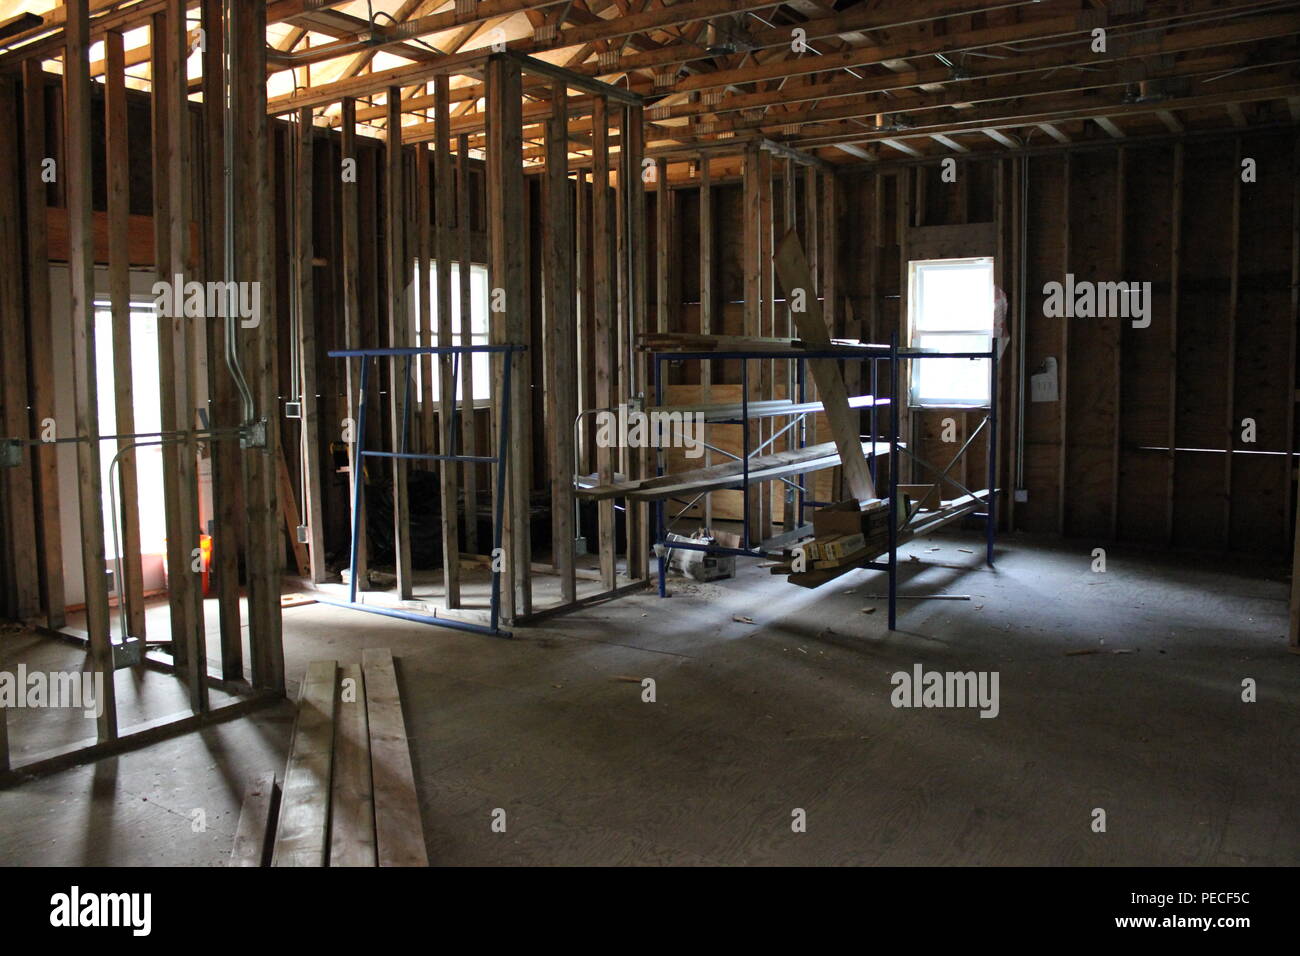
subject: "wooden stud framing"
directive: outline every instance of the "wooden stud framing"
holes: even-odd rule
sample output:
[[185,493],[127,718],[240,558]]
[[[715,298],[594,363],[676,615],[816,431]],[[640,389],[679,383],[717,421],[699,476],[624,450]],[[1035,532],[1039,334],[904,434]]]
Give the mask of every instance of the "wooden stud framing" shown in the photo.
[[[487,99],[490,129],[495,132],[488,150],[488,183],[491,286],[504,296],[504,311],[493,324],[494,342],[526,345],[529,305],[525,294],[523,249],[508,225],[523,205],[521,70],[518,61],[507,57],[493,57],[487,63]],[[503,592],[503,614],[508,623],[531,612],[530,536],[529,532],[531,432],[527,424],[530,398],[528,357],[514,353],[495,361],[493,391],[499,429],[504,415],[511,415],[511,441],[506,502],[503,546],[509,587]],[[510,408],[503,408],[504,361],[513,362]]]
[[[593,300],[591,316],[595,353],[594,378],[595,408],[610,409],[615,399],[612,359],[612,336],[613,300],[611,282],[608,189],[609,177],[608,154],[608,106],[603,98],[597,98],[594,105],[592,146],[593,156],[591,215]],[[611,590],[616,584],[615,506],[611,499],[598,505],[600,566],[603,586]],[[598,481],[602,484],[613,481],[614,465],[612,449],[598,446],[595,451]]]
[[[46,422],[56,422],[54,364],[46,222],[47,188],[40,174],[46,154],[46,81],[39,60],[28,60],[23,63],[24,171],[26,210],[28,345],[30,349],[32,427],[42,433]],[[54,630],[63,627],[66,621],[57,446],[51,444],[31,447],[35,475],[37,552],[41,598],[47,626]]]
[[[453,331],[451,269],[453,247],[451,221],[455,185],[452,178],[449,91],[447,76],[435,77],[435,167],[434,182],[436,190],[433,254],[437,264],[437,292],[436,296],[437,336],[439,345],[454,345]],[[455,608],[461,606],[459,561],[460,521],[459,466],[453,462],[442,462],[439,469],[441,496],[441,526],[443,549],[443,570],[446,607]],[[455,454],[457,436],[453,432],[455,400],[454,363],[457,372],[466,362],[453,363],[452,356],[441,356],[440,363],[439,429],[441,454]],[[472,416],[472,405],[464,413]]]
[[280,586],[284,548],[279,532],[277,463],[280,435],[276,386],[277,336],[270,243],[271,188],[265,97],[266,8],[258,3],[232,6],[231,72],[234,149],[233,184],[236,259],[233,272],[235,280],[261,284],[261,314],[246,328],[240,323],[239,347],[254,400],[253,415],[263,424],[265,441],[262,447],[248,447],[241,456],[244,466],[247,527],[248,606],[250,653],[253,685],[275,693],[284,693],[284,678]]
[[562,600],[566,603],[576,600],[574,510],[572,476],[574,456],[573,423],[577,413],[576,344],[574,321],[573,253],[570,189],[567,171],[568,141],[567,118],[567,88],[562,80],[552,85],[552,116],[547,126],[543,229],[543,251],[546,282],[544,327],[547,331],[547,417],[549,422],[553,559],[560,576]]
[[[20,217],[20,172],[18,151],[8,148],[0,158],[0,377],[0,410],[0,436],[29,437],[27,353],[23,324],[22,261]],[[0,596],[0,608],[7,604],[16,618],[36,616],[41,606],[33,500],[32,469],[35,447],[23,448],[21,466],[0,469],[0,498],[6,511],[0,523],[6,530],[8,549],[0,546],[0,559],[5,565],[0,577],[8,594]],[[12,130],[18,126],[18,86],[6,78],[0,82],[0,128]]]
[[[629,296],[631,335],[634,343],[647,331],[648,313],[648,253],[646,241],[646,207],[645,184],[641,171],[645,168],[644,107],[639,104],[626,104],[623,109],[627,119],[628,134],[622,146],[628,157],[628,222],[631,250]],[[634,503],[629,510],[634,531],[629,537],[631,550],[628,560],[628,576],[635,581],[648,576],[651,547],[650,508],[644,503]],[[632,346],[629,359],[632,365],[632,392],[637,395],[649,395],[649,357]],[[648,477],[651,467],[650,449],[642,448],[634,458],[633,477]],[[676,297],[680,300],[680,287]]]
[[67,5],[64,83],[66,166],[63,173],[66,178],[69,223],[71,304],[76,422],[80,525],[90,670],[102,678],[101,711],[96,719],[98,742],[110,742],[118,735],[113,662],[106,583],[97,402],[92,219],[91,104],[90,100],[88,0],[72,0]]
[[[119,434],[135,433],[131,337],[130,278],[128,256],[129,181],[130,170],[123,37],[119,31],[105,33],[105,125],[108,227],[109,231],[109,284],[114,374],[115,431]],[[118,439],[119,502],[121,537],[119,544],[123,580],[117,582],[118,600],[127,602],[129,635],[143,639],[146,635],[136,452],[126,450],[132,443],[130,439]]]
[[[0,171],[6,179],[0,186],[0,286],[0,394],[0,437],[28,437],[27,350],[23,328],[22,257],[19,189],[21,181],[18,155],[0,156]],[[19,465],[0,469],[0,615],[22,618],[34,616],[40,610],[40,591],[36,552],[31,474],[32,448],[18,448]],[[18,123],[17,88],[8,77],[0,79],[0,116],[11,125]]]
[[[431,218],[432,208],[432,184],[429,152],[423,143],[413,146],[415,157],[414,200],[415,230],[411,238],[415,248],[415,259],[418,270],[418,282],[413,299],[415,311],[414,324],[417,330],[417,344],[421,346],[443,345],[434,321],[433,292],[435,280],[433,276],[434,258]],[[441,369],[441,361],[434,355],[421,355],[412,363],[420,369],[419,414],[416,418],[421,451],[436,454],[438,442],[434,394],[434,367]],[[427,462],[425,468],[437,471],[435,462]],[[437,281],[441,284],[440,274]]]
[[[347,97],[342,104],[341,146],[342,150],[340,177],[341,243],[345,348],[351,350],[363,348],[359,238],[359,162],[356,143],[355,100]],[[354,482],[364,482],[365,467],[358,452],[356,441],[359,423],[360,375],[361,359],[347,359],[345,363],[346,411],[353,440],[348,442],[349,468],[349,508],[354,500]],[[365,581],[368,575],[367,542],[363,496],[361,506],[361,521],[353,522],[358,529],[358,544],[355,570],[359,581]],[[350,171],[351,175],[343,176],[343,167]]]
[[1239,136],[1235,140],[1235,153],[1231,218],[1229,298],[1227,306],[1226,346],[1224,386],[1225,390],[1224,457],[1224,489],[1222,507],[1222,545],[1225,550],[1231,548],[1232,538],[1234,448],[1237,443],[1236,401],[1237,321],[1240,293],[1241,186],[1242,141]]
[[[173,648],[184,644],[184,664],[192,711],[198,715],[208,709],[207,663],[202,598],[194,565],[200,535],[197,468],[196,413],[194,373],[195,323],[182,316],[164,316],[161,324],[171,325],[171,350],[162,357],[173,364],[174,394],[163,394],[162,402],[174,401],[174,424],[186,435],[177,447],[178,532],[181,538],[179,576],[169,579],[169,589],[179,592],[180,617],[172,620]],[[169,113],[166,148],[167,164],[169,258],[173,283],[192,274],[190,225],[192,204],[191,137],[186,66],[188,50],[185,0],[169,0],[166,22],[167,71],[163,74],[170,89],[166,100]]]
[[[211,494],[215,527],[213,537],[218,604],[222,678],[235,681],[244,677],[243,635],[239,573],[239,549],[243,536],[243,513],[239,492],[241,468],[238,442],[228,439],[211,444]],[[224,150],[225,134],[225,106],[222,95],[205,96],[203,107],[206,164],[204,272],[210,280],[226,279]],[[208,381],[212,425],[225,428],[238,424],[240,413],[235,383],[226,363],[224,321],[207,322]],[[201,16],[206,35],[203,53],[203,72],[205,88],[212,89],[220,84],[224,63],[224,40],[220,0],[201,0]]]
[[[699,278],[700,318],[700,334],[713,335],[714,324],[714,284],[715,280],[713,206],[710,159],[702,155],[699,160],[700,176],[699,208],[700,274]],[[700,363],[701,401],[706,404],[712,403],[713,361],[706,360]],[[713,522],[713,510],[712,495],[704,495],[704,527],[711,527]],[[704,454],[704,467],[712,465],[712,452],[706,447]]]
[[1177,462],[1177,438],[1178,320],[1179,316],[1182,245],[1182,222],[1185,166],[1184,145],[1180,142],[1174,145],[1174,167],[1171,185],[1172,193],[1170,273],[1170,315],[1168,404],[1166,520],[1166,545],[1172,544],[1174,536],[1175,497]]
[[301,405],[302,519],[307,528],[307,548],[312,583],[323,583],[328,575],[325,565],[325,533],[321,479],[320,432],[320,414],[316,340],[317,316],[314,301],[313,183],[314,173],[314,145],[312,111],[306,107],[298,113],[295,205],[295,252],[297,260],[298,364],[300,379],[297,383]]
[[[406,210],[401,132],[400,87],[388,88],[386,191],[387,226],[388,329],[391,348],[406,347],[412,338],[407,310],[410,282],[406,254],[405,228]],[[413,587],[409,528],[408,465],[404,459],[391,459],[394,515],[394,541],[398,596],[402,601],[413,598]],[[404,448],[404,424],[408,397],[403,389],[405,358],[394,357],[389,360],[390,428],[394,452]]]
[[[472,241],[472,188],[468,136],[462,134],[458,139],[456,173],[457,203],[457,257],[459,262],[458,291],[463,344],[472,344],[472,300],[471,289]],[[474,361],[467,355],[462,360],[460,373],[462,381],[462,412],[460,416],[463,454],[477,455],[477,415],[474,405]],[[470,463],[463,466],[465,545],[469,553],[479,553],[478,522],[478,465]]]

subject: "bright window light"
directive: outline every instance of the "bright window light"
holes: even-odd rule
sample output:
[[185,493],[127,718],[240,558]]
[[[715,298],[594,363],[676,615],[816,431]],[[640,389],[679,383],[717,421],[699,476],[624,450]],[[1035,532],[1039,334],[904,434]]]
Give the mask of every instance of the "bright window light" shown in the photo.
[[[909,343],[911,347],[947,352],[986,352],[990,350],[994,320],[993,258],[962,259],[913,261],[909,263]],[[921,359],[910,362],[910,402],[920,406],[983,406],[989,403],[989,359]]]
[[[152,298],[130,302],[131,360],[133,395],[134,433],[153,433],[161,430],[158,323]],[[161,446],[152,445],[137,448],[127,453],[136,455],[141,547],[143,554],[164,554],[166,532],[163,509],[156,505],[164,499],[162,453]],[[98,410],[100,435],[118,434],[114,393],[115,385],[115,368],[113,352],[113,316],[107,302],[95,301]],[[108,559],[114,559],[109,469],[117,449],[117,442],[104,442],[100,450],[105,542]],[[112,476],[120,480],[120,464]]]
[[[489,345],[488,272],[486,266],[470,264],[470,300],[471,312],[468,331],[463,327],[460,305],[459,282],[460,263],[452,263],[450,270],[452,317],[452,343],[438,342],[437,330],[438,326],[436,284],[438,266],[435,261],[429,275],[430,290],[429,294],[430,304],[433,314],[429,321],[431,329],[420,329],[418,316],[412,317],[417,343],[421,348],[445,345]],[[473,399],[480,402],[491,397],[491,381],[490,354],[476,353],[472,355]],[[413,390],[418,402],[423,395],[423,363],[416,363],[413,378]],[[440,394],[440,358],[434,355],[432,378],[432,392],[435,398]],[[458,405],[463,404],[463,372],[458,376],[456,400]],[[415,263],[416,288],[420,281],[420,265]],[[458,361],[463,362],[466,356],[459,356]]]

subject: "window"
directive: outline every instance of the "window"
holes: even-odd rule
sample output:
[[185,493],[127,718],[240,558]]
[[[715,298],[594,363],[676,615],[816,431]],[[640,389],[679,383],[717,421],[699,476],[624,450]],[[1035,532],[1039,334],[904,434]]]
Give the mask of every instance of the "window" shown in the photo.
[[[459,280],[460,263],[452,263],[450,271],[452,315],[452,343],[438,343],[436,330],[438,326],[436,285],[438,265],[434,263],[429,277],[430,289],[429,296],[432,315],[429,320],[429,329],[420,329],[418,314],[413,319],[418,346],[425,347],[444,345],[485,345],[489,343],[488,302],[488,269],[483,265],[470,264],[470,298],[471,312],[468,331],[463,326],[460,307]],[[490,354],[476,352],[472,355],[473,395],[474,401],[485,401],[491,397]],[[416,396],[423,396],[422,363],[416,363],[413,375],[413,389]],[[440,394],[440,362],[436,355],[433,362],[432,391],[435,397]],[[463,367],[457,379],[457,404],[463,403]],[[417,262],[415,269],[417,288],[420,281],[420,267]]]
[[[990,350],[994,320],[993,258],[968,258],[909,262],[909,310],[910,346],[948,352],[986,352]],[[985,359],[923,359],[910,362],[910,400],[913,405],[987,405],[989,400],[989,361]]]
[[[153,433],[161,430],[158,336],[158,322],[152,298],[130,302],[131,361],[133,397],[134,433]],[[163,509],[156,504],[163,500],[163,471],[161,446],[137,447],[132,453],[136,455],[141,547],[143,554],[164,554],[166,530]],[[115,403],[115,369],[112,344],[113,318],[108,302],[95,300],[98,417],[100,435],[118,434]],[[120,463],[113,471],[110,486],[110,469],[118,442],[103,442],[100,450],[105,542],[108,560],[113,560],[112,496],[120,476]]]

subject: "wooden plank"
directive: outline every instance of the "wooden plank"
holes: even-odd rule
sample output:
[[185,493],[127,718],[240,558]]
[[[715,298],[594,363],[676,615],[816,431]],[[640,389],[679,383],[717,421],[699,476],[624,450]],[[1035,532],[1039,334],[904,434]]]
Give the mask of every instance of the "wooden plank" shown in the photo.
[[[626,155],[628,244],[630,248],[629,281],[629,330],[633,339],[645,332],[648,321],[648,250],[644,238],[646,234],[646,206],[645,185],[642,173],[645,155],[644,107],[638,103],[623,106],[626,135],[621,146]],[[627,567],[629,578],[640,579],[648,575],[651,546],[650,512],[647,505],[641,504],[632,506],[628,513],[629,554]],[[631,371],[631,394],[649,394],[649,358],[629,348],[628,360]],[[629,474],[636,478],[648,475],[651,470],[650,449],[642,447],[633,455]],[[680,268],[675,298],[680,302]]]
[[[808,363],[823,403],[832,436],[841,456],[841,466],[851,494],[861,500],[875,498],[875,489],[866,461],[858,451],[859,441],[858,415],[849,408],[847,391],[837,362],[832,359],[810,359]],[[815,287],[797,234],[790,230],[782,240],[776,256],[776,271],[787,297],[794,295],[796,290],[805,290],[806,311],[794,313],[800,336],[815,348],[831,345],[819,302],[813,293]]]
[[[1060,438],[1058,480],[1058,534],[1065,535],[1067,526],[1069,482],[1068,478],[1069,414],[1068,389],[1070,342],[1070,322],[1067,314],[1060,317],[1061,327],[1061,352],[1058,364],[1058,410],[1060,425]],[[1071,269],[1071,225],[1072,159],[1071,154],[1067,152],[1064,157],[1063,196],[1062,247],[1063,251],[1062,274],[1068,274]]]
[[[449,94],[448,77],[439,75],[435,80],[435,189],[434,257],[438,261],[436,305],[439,345],[453,345],[452,285],[451,266],[453,257],[452,212],[455,185],[452,174]],[[444,597],[447,608],[461,607],[459,556],[460,522],[459,465],[444,461],[439,467],[443,561]],[[453,431],[456,396],[453,363],[458,371],[467,361],[454,363],[451,355],[440,356],[439,432],[441,453],[455,454],[456,436]],[[466,415],[473,415],[471,403],[465,410]]]
[[[119,31],[105,33],[105,122],[107,193],[107,208],[109,223],[109,281],[114,388],[115,431],[119,434],[135,433],[129,262],[127,255],[130,171],[123,37]],[[132,444],[131,439],[119,439],[118,496],[122,537],[120,543],[122,581],[117,582],[118,600],[126,599],[129,634],[142,639],[146,637],[143,575],[136,451],[122,452]]]
[[298,577],[309,578],[311,574],[311,568],[307,545],[298,540],[297,529],[301,523],[300,513],[295,497],[295,491],[282,448],[277,454],[277,466],[280,519],[283,523],[284,531],[293,553]]
[[[527,298],[524,249],[516,231],[510,228],[525,205],[522,160],[521,76],[518,61],[499,57],[490,60],[487,69],[487,101],[490,127],[496,131],[487,153],[491,286],[504,296],[504,310],[493,323],[494,342],[510,344],[527,344],[530,305]],[[513,352],[494,361],[494,396],[499,430],[506,414],[511,422],[507,488],[503,544],[508,586],[503,597],[503,615],[508,622],[531,611],[531,589],[529,516],[531,448],[529,358]],[[512,388],[509,408],[504,407],[504,362],[512,362]]]
[[263,448],[249,449],[241,456],[245,469],[245,506],[247,514],[249,635],[253,685],[274,692],[284,692],[284,665],[280,589],[283,545],[279,536],[278,479],[275,457],[279,454],[280,435],[276,363],[278,358],[274,274],[271,268],[268,124],[265,117],[266,20],[263,4],[231,6],[231,62],[233,131],[238,147],[234,152],[235,253],[235,280],[259,283],[262,291],[262,313],[254,327],[240,330],[240,346],[254,400],[253,415],[264,423],[266,441]]
[[[415,158],[415,229],[412,237],[415,247],[415,259],[419,272],[419,281],[413,303],[416,311],[413,323],[417,330],[417,345],[424,346],[443,344],[437,336],[433,310],[433,255],[430,221],[432,207],[431,174],[428,151],[423,143],[414,146]],[[414,360],[420,368],[421,376],[417,431],[422,452],[437,453],[437,431],[434,401],[433,369],[441,366],[440,360],[434,355],[423,355]],[[435,464],[431,462],[427,465],[431,470]]]
[[278,807],[278,790],[274,773],[267,773],[250,782],[245,792],[230,860],[227,865],[231,867],[261,867],[269,864],[272,849],[273,823]]
[[1224,427],[1223,436],[1225,452],[1223,459],[1224,479],[1222,541],[1225,551],[1231,546],[1232,540],[1234,449],[1239,438],[1236,414],[1237,358],[1237,317],[1240,299],[1241,188],[1242,140],[1236,136],[1233,168],[1238,173],[1233,176],[1232,205],[1229,239],[1229,299],[1227,305],[1225,372]]
[[[47,188],[39,173],[46,155],[46,84],[39,60],[28,60],[23,63],[24,126],[23,131],[26,214],[27,309],[32,423],[43,430],[46,422],[55,422],[55,389],[46,222]],[[57,445],[45,445],[31,448],[35,477],[36,538],[42,603],[48,628],[57,629],[66,624]]]
[[[1290,330],[1290,347],[1288,355],[1289,377],[1285,384],[1289,398],[1296,396],[1296,364],[1295,351],[1297,328],[1300,323],[1300,137],[1296,137],[1293,143],[1292,174],[1293,191],[1292,196]],[[1289,645],[1294,650],[1300,647],[1300,507],[1293,507],[1294,515],[1292,562],[1292,584],[1289,609]],[[1283,480],[1286,501],[1290,502],[1292,466],[1295,459],[1295,401],[1287,401],[1287,454]]]
[[298,707],[284,780],[282,799],[271,864],[275,867],[306,867],[325,866],[328,859],[335,726],[338,693],[336,661],[309,662],[300,691]]
[[[222,677],[230,681],[244,678],[243,627],[240,586],[240,547],[244,537],[244,511],[242,506],[240,450],[236,441],[224,440],[210,445],[214,562],[218,606]],[[225,280],[228,265],[225,250],[226,196],[224,157],[226,107],[223,96],[204,97],[203,112],[205,147],[202,162],[205,180],[203,269],[209,280]],[[227,366],[225,322],[207,322],[207,364],[212,425],[227,428],[240,423],[241,416],[235,381]],[[201,15],[205,38],[202,54],[203,74],[216,84],[224,71],[224,25],[221,20],[223,0],[201,0]]]
[[428,860],[409,746],[391,650],[367,648],[362,653],[372,768],[377,857],[378,866],[428,866]]
[[[193,322],[184,315],[163,317],[172,329],[170,354],[163,357],[174,366],[174,395],[163,397],[163,401],[174,401],[177,426],[187,434],[178,447],[178,488],[181,576],[169,579],[169,588],[180,592],[181,617],[172,619],[173,649],[179,642],[185,645],[183,664],[194,714],[208,710],[206,640],[199,579],[193,570],[193,555],[199,546],[200,525],[197,469],[198,447],[192,432],[196,425],[196,384],[194,378],[197,331]],[[187,279],[195,273],[187,255],[191,247],[189,228],[194,183],[192,175],[190,114],[188,110],[186,0],[168,0],[166,24],[167,68],[164,75],[170,90],[167,102],[169,113],[167,151],[169,201],[167,225],[172,276]]]
[[[472,344],[472,317],[471,270],[473,261],[471,232],[473,191],[469,151],[469,137],[461,134],[457,141],[456,183],[457,193],[457,241],[459,314],[461,318],[462,344]],[[462,396],[462,412],[460,416],[463,454],[478,454],[477,415],[474,406],[474,363],[471,357],[464,357],[461,364]],[[463,467],[465,542],[468,552],[477,553],[479,549],[477,520],[478,484],[479,466],[468,462]]]
[[77,446],[80,529],[90,668],[103,682],[101,696],[102,710],[95,720],[100,743],[114,740],[118,734],[106,578],[98,420],[93,263],[91,257],[92,162],[91,153],[91,93],[89,73],[89,25],[87,0],[74,0],[67,4],[66,45],[64,67],[65,170],[70,227],[70,260],[71,306],[76,434],[83,439]]
[[[592,146],[593,163],[592,222],[593,333],[595,352],[595,408],[610,409],[615,401],[612,360],[612,331],[613,307],[611,281],[608,193],[609,174],[608,157],[608,103],[600,96],[594,101]],[[607,590],[616,585],[615,522],[614,505],[612,500],[598,506],[599,558],[603,584]],[[614,466],[612,449],[597,446],[596,450],[597,474],[601,483],[613,482]]]
[[[656,477],[597,486],[579,491],[583,496],[598,501],[623,496],[645,500],[653,500],[714,490],[743,487],[744,480],[743,465],[736,460]],[[841,461],[835,443],[828,442],[803,448],[750,458],[749,479],[751,484],[770,481],[786,476],[820,470],[837,464]],[[886,455],[889,449],[888,443],[859,443],[857,454]]]
[[[170,229],[172,192],[169,185],[171,170],[168,157],[172,114],[168,104],[173,92],[171,84],[162,80],[168,75],[167,13],[158,11],[151,19],[152,68],[161,79],[151,96],[152,196],[155,274],[160,283],[172,284]],[[178,484],[180,468],[180,447],[174,443],[166,443],[160,449],[163,466],[163,505],[166,543],[166,572],[168,580],[180,580],[188,574],[182,548],[186,537],[182,530]],[[172,358],[174,325],[166,316],[160,315],[157,321],[160,423],[162,431],[173,432],[179,428],[174,403],[176,372]],[[185,664],[188,647],[176,622],[182,621],[185,613],[182,588],[168,588],[173,661],[180,667]]]
[[545,213],[542,220],[544,265],[546,282],[544,327],[548,337],[546,345],[547,375],[546,397],[549,441],[553,555],[561,581],[561,597],[567,603],[576,600],[573,491],[572,480],[574,465],[573,423],[577,408],[575,351],[576,347],[573,307],[573,249],[567,160],[568,154],[567,91],[562,80],[552,86],[552,116],[546,127]]
[[[359,178],[355,115],[356,111],[355,100],[348,98],[342,104],[341,147],[340,196],[341,244],[345,348],[350,350],[363,348],[359,240]],[[368,564],[363,500],[360,507],[362,514],[359,521],[352,509],[356,482],[364,482],[364,466],[358,453],[360,378],[362,359],[346,359],[345,364],[346,409],[352,440],[348,442],[349,482],[349,512],[358,531],[356,573],[359,581],[366,581]],[[343,176],[343,169],[347,169],[351,175]]]
[[340,691],[337,706],[330,811],[329,863],[331,867],[372,867],[376,865],[376,831],[369,727],[364,675],[360,664],[344,664],[340,671]]
[[[0,152],[0,332],[0,407],[3,411],[0,428],[5,436],[29,437],[28,408],[27,348],[24,327],[20,185],[22,180],[18,150],[10,148]],[[32,478],[33,448],[25,448],[20,467],[0,469],[0,486],[3,490],[4,520],[8,548],[0,547],[0,557],[6,565],[2,576],[12,599],[6,602],[15,618],[33,617],[40,612],[41,600]],[[7,78],[0,82],[0,129],[15,130],[18,126],[18,85]]]
[[1182,221],[1185,158],[1183,144],[1179,142],[1174,145],[1174,170],[1171,182],[1172,200],[1170,282],[1170,321],[1167,462],[1166,536],[1166,545],[1172,545],[1174,533],[1177,444],[1178,319],[1179,315],[1182,243]]
[[[406,347],[412,339],[406,301],[410,283],[404,235],[406,204],[403,185],[403,157],[400,132],[401,124],[400,87],[394,86],[387,90],[388,104],[385,190],[387,222],[388,333],[391,347]],[[395,561],[399,599],[410,600],[413,594],[409,516],[408,467],[406,460],[394,459],[389,463],[392,469]],[[389,360],[389,398],[390,428],[393,451],[408,448],[404,438],[404,420],[407,398],[404,386],[405,359],[394,357]]]
[[329,575],[325,563],[325,530],[321,481],[320,416],[316,337],[317,314],[314,301],[313,187],[314,157],[312,111],[305,108],[298,114],[295,204],[295,252],[297,263],[297,291],[299,367],[300,380],[297,384],[301,406],[300,454],[303,465],[302,515],[308,531],[306,547],[308,553],[310,578],[313,583],[323,583]]
[[[700,185],[698,213],[700,269],[699,281],[700,315],[700,334],[711,335],[714,331],[714,295],[715,279],[713,205],[710,161],[706,155],[700,158]],[[712,402],[713,361],[705,360],[700,363],[700,378],[703,402]],[[711,528],[713,520],[713,502],[711,494],[704,498],[704,525]],[[712,451],[706,448],[704,462],[706,466],[712,465]]]

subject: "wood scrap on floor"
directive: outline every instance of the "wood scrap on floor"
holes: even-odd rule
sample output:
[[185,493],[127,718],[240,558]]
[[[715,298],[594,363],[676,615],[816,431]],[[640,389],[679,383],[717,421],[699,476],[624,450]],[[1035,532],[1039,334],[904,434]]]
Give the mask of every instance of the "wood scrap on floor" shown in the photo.
[[360,664],[337,665],[335,661],[312,661],[302,684],[282,795],[277,802],[274,774],[263,775],[250,785],[241,814],[230,866],[428,866],[428,861],[409,747],[391,650],[365,649]]

